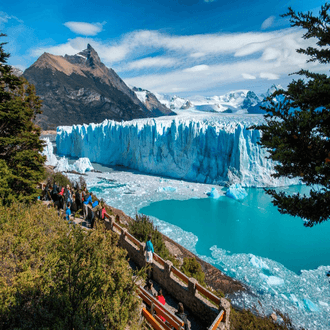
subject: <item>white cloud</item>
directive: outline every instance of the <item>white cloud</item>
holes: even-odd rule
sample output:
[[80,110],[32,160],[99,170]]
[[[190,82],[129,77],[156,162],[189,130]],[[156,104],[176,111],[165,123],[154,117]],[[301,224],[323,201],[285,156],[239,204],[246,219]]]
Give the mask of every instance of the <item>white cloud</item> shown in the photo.
[[265,72],[261,72],[259,76],[261,77],[259,78],[270,80],[277,80],[281,77],[278,75],[273,73]]
[[209,66],[207,65],[199,65],[189,68],[183,70],[186,72],[198,72],[205,71],[209,70]]
[[275,18],[275,16],[271,16],[269,17],[262,23],[261,28],[263,30],[264,30],[272,26],[274,22]]
[[136,69],[140,69],[154,67],[160,68],[161,67],[170,67],[176,64],[177,60],[173,58],[168,58],[158,56],[160,57],[149,57],[134,61],[128,64],[127,69],[131,70]]
[[[322,73],[329,70],[329,66],[316,66],[317,63],[306,63],[307,56],[295,52],[299,48],[306,48],[311,45],[315,45],[313,40],[303,40],[302,31],[293,28],[270,32],[196,35],[180,36],[145,30],[132,32],[123,36],[119,40],[108,42],[96,41],[91,38],[74,38],[61,45],[33,50],[33,55],[40,55],[45,51],[58,55],[75,54],[86,48],[87,42],[91,44],[98,53],[101,59],[106,65],[111,66],[124,78],[127,71],[129,71],[130,78],[125,80],[131,85],[139,86],[156,92],[169,93],[175,90],[198,91],[214,88],[221,85],[226,86],[230,84],[247,84],[249,80],[256,80],[263,81],[279,79],[289,81],[288,74],[304,68],[320,69]],[[156,52],[158,56],[153,56]]]
[[103,29],[103,25],[107,24],[105,23],[107,22],[99,23],[94,23],[78,22],[74,22],[70,21],[63,24],[67,27],[74,33],[86,36],[94,36],[101,32]]
[[242,77],[245,79],[249,80],[253,80],[256,79],[256,76],[250,74],[244,73],[242,73]]
[[9,15],[6,13],[2,11],[0,11],[0,25],[6,23],[10,20],[13,19],[19,22],[20,23],[24,23],[23,20],[20,19],[15,16],[11,15]]

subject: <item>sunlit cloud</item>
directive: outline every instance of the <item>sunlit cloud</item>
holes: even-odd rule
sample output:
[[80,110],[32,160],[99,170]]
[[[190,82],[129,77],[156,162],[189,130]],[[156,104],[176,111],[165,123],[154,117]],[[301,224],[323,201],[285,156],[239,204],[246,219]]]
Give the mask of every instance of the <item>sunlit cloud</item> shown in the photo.
[[183,71],[188,72],[198,72],[205,71],[209,70],[209,66],[207,65],[198,65],[190,68],[188,68]]
[[[281,79],[301,69],[315,68],[316,63],[306,63],[307,56],[297,53],[295,49],[311,47],[315,41],[302,39],[302,31],[293,28],[267,32],[259,32],[224,34],[200,34],[185,36],[167,34],[157,31],[141,30],[123,35],[119,40],[103,41],[97,41],[92,38],[83,38],[79,37],[68,40],[65,44],[34,49],[32,53],[36,57],[47,51],[56,55],[75,54],[86,48],[88,42],[97,51],[102,61],[108,66],[112,67],[130,85],[141,87],[157,92],[166,93],[177,91],[199,91],[231,84],[248,83],[248,81],[257,80],[264,81]],[[324,64],[321,70],[330,70]]]
[[262,23],[261,28],[263,30],[267,29],[273,25],[275,18],[275,16],[271,16],[269,17]]
[[128,64],[127,69],[130,70],[148,68],[154,67],[157,68],[166,67],[170,67],[176,64],[177,60],[173,58],[159,57],[149,57],[134,61]]
[[280,78],[280,76],[276,74],[272,73],[269,73],[263,72],[259,74],[260,78],[270,80],[276,80]]
[[67,22],[63,24],[70,29],[73,32],[77,34],[88,36],[94,36],[101,32],[103,29],[103,25],[107,24],[105,23],[107,22],[97,23],[96,23],[76,22]]
[[242,73],[242,77],[245,79],[249,80],[253,80],[256,79],[256,76],[250,74],[244,73]]

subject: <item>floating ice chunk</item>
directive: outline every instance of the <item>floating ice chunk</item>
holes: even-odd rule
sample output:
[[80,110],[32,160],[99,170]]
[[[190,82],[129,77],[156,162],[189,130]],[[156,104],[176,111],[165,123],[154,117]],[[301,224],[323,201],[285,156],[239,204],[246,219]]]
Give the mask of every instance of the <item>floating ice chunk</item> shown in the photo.
[[213,187],[211,190],[212,191],[207,193],[207,194],[210,198],[217,199],[221,196],[220,195],[217,189]]
[[73,170],[74,170],[80,173],[85,173],[85,172],[93,170],[94,168],[91,163],[89,159],[90,158],[85,157],[83,158],[79,158],[73,165]]
[[178,190],[176,189],[178,188],[169,186],[167,187],[160,187],[158,188],[158,192],[175,192]]
[[293,303],[300,309],[304,309],[304,307],[301,301],[300,302],[294,294],[290,294],[290,298]]
[[284,284],[284,280],[283,279],[276,276],[268,276],[262,273],[259,273],[259,275],[262,279],[266,281],[266,283],[270,286],[279,286]]
[[250,263],[255,267],[263,269],[269,269],[268,265],[262,260],[253,255],[250,260]]
[[318,312],[320,311],[318,307],[310,300],[309,299],[305,299],[303,300],[305,305],[307,309],[308,310],[314,312]]
[[319,304],[322,306],[327,307],[329,306],[326,302],[320,301],[319,300]]
[[56,165],[58,161],[56,157],[53,152],[53,146],[49,138],[47,138],[49,137],[41,139],[47,144],[44,147],[43,151],[41,154],[44,156],[46,156],[46,160],[45,165],[47,165],[56,166]]
[[68,160],[65,156],[59,159],[57,164],[55,168],[54,167],[55,172],[64,172],[72,170],[72,167],[69,165]]
[[238,200],[243,200],[248,195],[245,189],[239,184],[234,184],[230,186],[227,191],[226,194],[227,197]]

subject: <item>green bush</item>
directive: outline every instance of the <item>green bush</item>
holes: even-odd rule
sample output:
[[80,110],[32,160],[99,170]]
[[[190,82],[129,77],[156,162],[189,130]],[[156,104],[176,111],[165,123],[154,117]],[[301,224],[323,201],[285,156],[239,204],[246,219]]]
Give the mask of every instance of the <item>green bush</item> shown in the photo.
[[251,311],[247,310],[238,311],[231,307],[230,320],[230,329],[233,330],[291,330],[296,329],[292,325],[290,319],[278,312],[276,313],[281,316],[284,321],[283,325],[277,323],[269,317],[263,317],[255,315]]
[[58,186],[65,187],[68,185],[71,186],[73,186],[73,184],[68,177],[63,174],[59,172],[55,172],[57,173],[50,173],[48,177],[46,178],[47,182],[51,183],[52,185],[55,181],[56,182]]
[[151,234],[152,238],[151,240],[153,244],[155,252],[163,259],[175,259],[170,256],[169,250],[166,247],[161,234],[154,225],[152,221],[148,216],[144,215],[140,215],[136,214],[135,221],[130,222],[129,227],[129,232],[141,242],[146,242],[149,234]]
[[104,231],[102,226],[98,226],[92,231],[85,231],[79,226],[70,225],[59,218],[55,210],[39,203],[30,207],[23,204],[13,204],[11,208],[0,206],[0,256],[1,260],[0,275],[0,329],[66,329],[70,330],[91,329],[110,330],[139,329],[140,301],[136,293],[136,282],[141,279],[142,271],[134,275],[126,259],[127,252],[117,246],[118,237],[111,231]]
[[205,281],[205,274],[202,269],[201,266],[195,258],[184,258],[182,268],[181,266],[181,271],[186,275],[189,277],[192,277],[198,280],[198,281],[201,285],[206,286]]

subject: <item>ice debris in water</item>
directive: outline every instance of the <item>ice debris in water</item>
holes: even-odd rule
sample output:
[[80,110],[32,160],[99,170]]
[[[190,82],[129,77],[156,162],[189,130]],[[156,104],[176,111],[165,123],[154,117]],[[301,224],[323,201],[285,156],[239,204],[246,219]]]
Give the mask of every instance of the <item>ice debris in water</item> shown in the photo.
[[262,269],[269,269],[268,265],[262,260],[253,255],[250,260],[250,264],[254,266],[255,267]]
[[46,143],[43,150],[41,154],[44,156],[46,156],[46,160],[45,165],[47,165],[56,166],[57,162],[57,159],[53,152],[53,147],[52,143],[48,137],[44,138],[41,139]]
[[239,184],[234,184],[230,186],[227,191],[226,194],[227,197],[237,200],[243,200],[248,195],[245,189]]
[[94,168],[91,163],[89,159],[90,158],[85,157],[81,158],[80,158],[73,164],[72,169],[80,173],[84,173],[93,170]]
[[169,186],[167,187],[160,187],[158,188],[158,192],[175,192],[178,190],[176,189],[178,188]]
[[207,193],[207,194],[210,198],[217,199],[221,196],[220,195],[217,189],[213,187],[210,192]]

